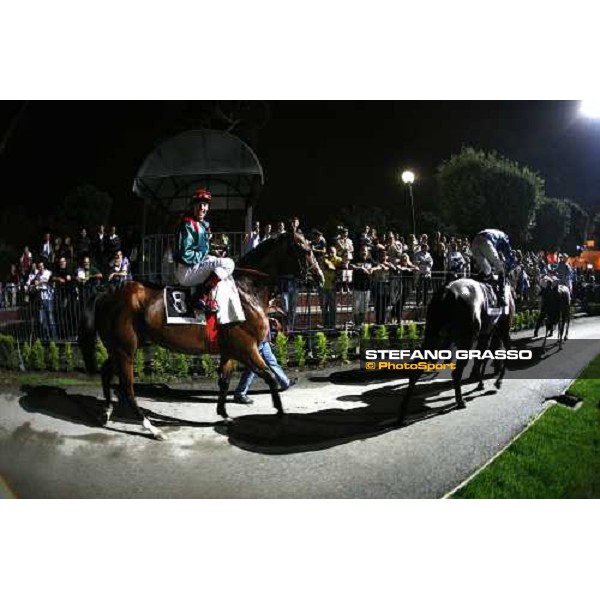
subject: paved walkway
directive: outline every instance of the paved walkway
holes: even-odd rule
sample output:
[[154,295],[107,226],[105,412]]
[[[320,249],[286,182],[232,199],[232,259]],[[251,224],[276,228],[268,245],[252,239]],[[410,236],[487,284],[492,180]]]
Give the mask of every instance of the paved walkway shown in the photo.
[[[421,383],[409,425],[399,430],[385,425],[394,415],[405,388],[405,380],[367,380],[354,369],[335,369],[302,380],[301,385],[282,395],[288,415],[282,422],[276,418],[268,395],[256,393],[254,406],[230,405],[230,416],[237,417],[233,425],[225,428],[215,414],[215,390],[173,390],[164,386],[139,386],[141,402],[168,435],[166,443],[148,439],[139,426],[118,419],[105,428],[97,427],[95,417],[101,406],[99,388],[35,388],[24,391],[7,391],[0,396],[0,473],[9,489],[0,488],[0,496],[37,497],[292,498],[437,498],[456,486],[512,439],[543,407],[547,398],[560,392],[600,350],[600,317],[574,321],[570,337],[590,340],[568,342],[560,353],[552,346],[546,357],[524,372],[529,379],[508,379],[499,394],[489,381],[484,392],[473,392],[474,386],[465,386],[468,409],[456,411],[449,382],[434,380]],[[533,379],[545,373],[553,379]]]

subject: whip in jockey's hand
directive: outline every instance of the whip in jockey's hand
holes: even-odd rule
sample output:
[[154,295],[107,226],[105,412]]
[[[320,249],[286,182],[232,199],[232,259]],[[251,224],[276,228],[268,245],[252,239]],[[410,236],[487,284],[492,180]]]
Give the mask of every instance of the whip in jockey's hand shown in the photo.
[[[234,262],[231,258],[218,257],[210,255],[210,226],[206,218],[212,198],[211,192],[202,186],[196,190],[191,200],[190,209],[179,225],[176,234],[176,248],[174,257],[177,267],[175,272],[178,283],[183,286],[202,286],[196,304],[198,309],[208,312],[219,312],[219,322],[224,323],[244,320],[238,293],[233,282],[232,276],[235,266]],[[221,311],[219,298],[215,301],[211,292],[218,284],[227,280],[229,284],[228,298],[233,294],[235,298],[234,307],[228,307],[227,312]]]

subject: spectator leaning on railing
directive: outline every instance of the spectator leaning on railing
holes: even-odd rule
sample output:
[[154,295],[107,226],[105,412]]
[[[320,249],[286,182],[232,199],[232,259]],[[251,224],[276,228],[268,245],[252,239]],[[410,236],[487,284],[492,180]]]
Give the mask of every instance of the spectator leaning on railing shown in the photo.
[[463,254],[458,249],[456,242],[452,242],[447,256],[446,269],[450,278],[459,278],[466,275],[467,262]]
[[334,329],[336,325],[336,271],[338,267],[342,262],[342,258],[337,256],[337,251],[335,246],[329,246],[326,256],[320,260],[324,276],[324,283],[319,292],[320,296],[324,329]]
[[353,291],[353,321],[355,326],[359,326],[365,323],[370,304],[371,274],[373,266],[372,262],[369,258],[369,252],[367,247],[363,246],[360,250],[357,260],[351,264],[353,271],[353,279],[352,283]]
[[317,259],[323,258],[326,254],[327,244],[322,232],[314,228],[311,233],[311,238],[310,243],[314,254]]
[[[431,283],[431,272],[433,264],[433,260],[429,252],[429,248],[427,243],[422,243],[419,251],[415,252],[414,263],[418,269],[416,285],[417,287],[417,305],[421,304],[421,300],[426,305]],[[426,235],[424,233],[421,239]]]
[[76,280],[79,284],[83,284],[85,288],[95,288],[101,281],[103,277],[102,273],[91,261],[90,256],[86,256],[81,259],[80,265],[77,269],[75,275]]
[[37,262],[35,271],[30,275],[28,283],[30,288],[39,301],[39,319],[43,341],[53,340],[57,340],[57,333],[54,318],[54,308],[53,304],[54,294],[54,290],[50,283],[52,272],[45,267],[44,259],[40,257]]
[[348,256],[348,260],[352,261],[354,254],[354,246],[352,241],[349,237],[349,232],[348,228],[343,228],[337,241],[336,246],[337,253],[341,256],[344,251],[346,251]]
[[118,287],[127,281],[131,281],[132,280],[130,263],[127,257],[124,257],[122,251],[118,250],[114,254],[113,258],[109,265],[107,277],[109,284],[114,287]]
[[378,250],[377,261],[372,270],[372,280],[373,302],[375,309],[375,319],[377,324],[385,324],[387,321],[387,310],[390,303],[390,276],[395,274],[397,269],[390,261],[385,249]]

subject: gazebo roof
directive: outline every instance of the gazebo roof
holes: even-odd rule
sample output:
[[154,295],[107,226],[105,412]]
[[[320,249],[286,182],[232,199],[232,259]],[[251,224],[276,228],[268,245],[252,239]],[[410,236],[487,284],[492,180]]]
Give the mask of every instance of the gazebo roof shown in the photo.
[[163,142],[149,154],[136,174],[133,185],[133,191],[140,197],[158,203],[160,207],[169,210],[180,210],[199,184],[208,185],[219,208],[236,208],[251,202],[258,188],[263,182],[263,170],[254,151],[244,142],[232,134],[218,130],[205,129],[187,131]]

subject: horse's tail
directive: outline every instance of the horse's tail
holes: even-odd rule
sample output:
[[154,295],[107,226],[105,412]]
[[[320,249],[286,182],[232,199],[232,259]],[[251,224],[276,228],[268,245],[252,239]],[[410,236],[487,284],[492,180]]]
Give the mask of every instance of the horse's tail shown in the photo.
[[96,321],[95,317],[97,296],[93,296],[87,302],[84,308],[81,319],[78,339],[86,371],[91,374],[98,372],[98,367],[96,355]]
[[432,297],[428,307],[427,312],[424,340],[428,344],[432,343],[441,336],[442,330],[447,324],[447,318],[453,311],[452,303],[453,299],[449,293],[448,286],[444,286],[437,291]]

